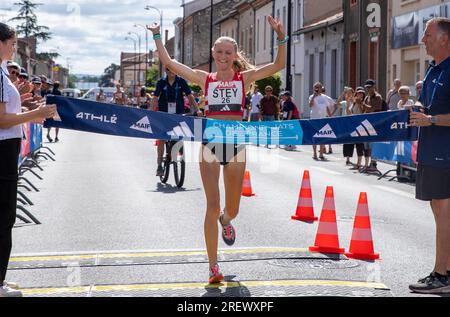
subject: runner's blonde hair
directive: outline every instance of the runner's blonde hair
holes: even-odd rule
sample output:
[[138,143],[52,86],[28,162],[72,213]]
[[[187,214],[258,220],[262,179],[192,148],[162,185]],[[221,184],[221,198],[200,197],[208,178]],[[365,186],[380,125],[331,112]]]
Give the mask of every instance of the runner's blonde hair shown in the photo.
[[238,57],[236,61],[234,61],[233,66],[234,71],[239,72],[240,72],[255,68],[255,66],[250,63],[248,59],[245,55],[246,54],[238,50],[238,45],[235,39],[234,39],[230,37],[224,36],[219,38],[218,38],[214,44],[213,50],[214,50],[217,44],[223,43],[225,42],[233,44],[234,47]]

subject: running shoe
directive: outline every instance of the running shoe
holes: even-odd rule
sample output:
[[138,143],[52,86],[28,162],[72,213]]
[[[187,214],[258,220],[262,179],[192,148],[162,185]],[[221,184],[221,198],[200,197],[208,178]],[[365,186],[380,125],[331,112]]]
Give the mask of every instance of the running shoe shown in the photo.
[[224,276],[220,273],[220,269],[217,263],[214,266],[210,268],[209,277],[209,283],[212,284],[216,284],[220,283],[224,280]]
[[236,234],[234,227],[231,224],[225,225],[222,223],[224,214],[222,213],[219,219],[219,221],[222,226],[222,237],[224,241],[228,246],[232,246],[235,242]]
[[49,136],[51,135],[47,135],[47,138],[50,143],[54,142],[53,141],[53,139]]
[[411,285],[409,286],[410,290],[416,293],[427,294],[450,294],[449,276],[438,275],[437,273],[433,272],[428,276],[424,278],[419,280],[417,284]]
[[23,295],[21,291],[11,288],[5,281],[2,286],[0,288],[0,297],[22,297]]

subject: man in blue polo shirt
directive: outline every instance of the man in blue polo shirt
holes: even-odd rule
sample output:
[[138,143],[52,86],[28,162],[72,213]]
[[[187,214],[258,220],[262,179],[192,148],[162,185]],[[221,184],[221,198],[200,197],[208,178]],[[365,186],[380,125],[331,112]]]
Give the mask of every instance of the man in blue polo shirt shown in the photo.
[[[153,100],[153,110],[155,111],[166,112],[170,114],[183,114],[186,112],[184,106],[184,96],[186,95],[188,98],[191,106],[198,109],[192,92],[186,81],[171,71],[166,66],[166,76],[162,78],[157,82],[156,89]],[[165,145],[165,141],[159,139],[158,144],[158,153],[157,164],[158,164],[156,176],[163,176],[164,171],[162,165]]]
[[428,22],[422,41],[426,47],[428,55],[432,56],[434,60],[430,65],[424,81],[421,95],[419,99],[424,107],[424,112],[411,112],[411,126],[420,127],[418,151],[418,163],[416,193],[416,198],[425,201],[431,201],[431,207],[434,214],[436,225],[436,261],[434,270],[429,276],[420,280],[414,285],[410,285],[411,290],[418,293],[435,294],[450,293],[449,279],[450,263],[450,18],[435,18]]

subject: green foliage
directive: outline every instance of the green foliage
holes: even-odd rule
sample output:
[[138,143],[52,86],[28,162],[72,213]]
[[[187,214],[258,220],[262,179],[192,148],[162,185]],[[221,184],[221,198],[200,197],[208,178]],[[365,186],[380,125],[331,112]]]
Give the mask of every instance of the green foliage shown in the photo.
[[99,82],[99,87],[114,87],[114,79],[116,71],[120,69],[120,66],[113,63],[111,65],[107,67],[104,71],[104,74],[100,77]]
[[17,33],[26,37],[34,37],[39,40],[46,41],[50,39],[52,33],[48,32],[49,28],[46,26],[42,26],[38,25],[36,13],[35,15],[34,11],[40,6],[44,4],[34,3],[30,0],[21,0],[13,4],[16,6],[20,6],[18,16],[15,17],[9,20],[12,21],[16,21],[20,23],[16,28]]
[[68,83],[68,87],[66,88],[72,88],[72,89],[76,88],[76,84],[75,84],[78,80],[77,76],[73,75],[69,75]]
[[196,93],[198,93],[201,89],[201,87],[195,84],[191,83],[190,82],[189,86],[192,91]]
[[147,70],[146,82],[146,86],[156,86],[156,84],[160,77],[159,74],[159,67],[156,65],[152,65],[152,67]]
[[264,94],[264,90],[266,86],[272,86],[273,90],[273,95],[278,96],[280,93],[282,82],[280,73],[278,73],[270,77],[257,81],[256,83],[258,86],[261,93]]

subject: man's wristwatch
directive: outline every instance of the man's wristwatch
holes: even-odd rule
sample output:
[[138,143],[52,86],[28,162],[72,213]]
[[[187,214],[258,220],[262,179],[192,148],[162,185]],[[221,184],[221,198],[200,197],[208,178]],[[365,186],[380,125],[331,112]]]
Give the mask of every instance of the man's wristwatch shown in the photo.
[[437,124],[437,117],[435,116],[431,116],[430,119],[431,125],[433,126]]

